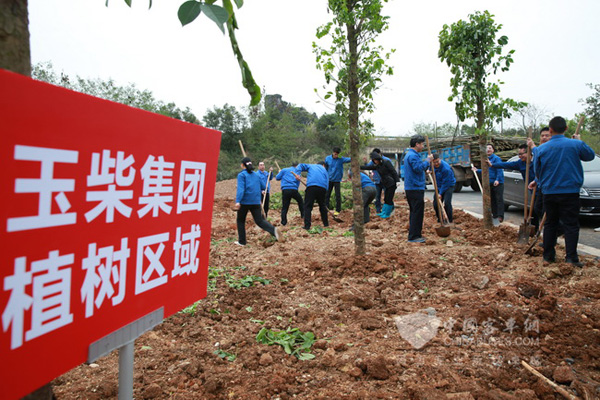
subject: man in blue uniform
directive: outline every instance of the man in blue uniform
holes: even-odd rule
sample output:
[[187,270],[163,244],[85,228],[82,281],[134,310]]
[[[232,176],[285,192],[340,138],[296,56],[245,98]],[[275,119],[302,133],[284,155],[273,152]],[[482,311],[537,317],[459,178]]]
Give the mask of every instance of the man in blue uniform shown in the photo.
[[409,220],[409,228],[408,241],[422,243],[426,240],[422,236],[422,231],[424,215],[424,193],[426,188],[425,177],[425,172],[429,166],[433,158],[430,154],[426,160],[421,160],[420,152],[424,150],[425,137],[418,135],[411,137],[410,146],[404,159],[404,183],[405,193],[409,206],[410,213]]
[[[375,198],[376,194],[376,189],[375,185],[368,175],[362,172],[360,173],[361,179],[362,197],[364,212],[364,223],[370,222],[370,205]],[[352,178],[352,171],[348,169],[348,175],[351,180]]]
[[546,216],[543,239],[544,249],[543,259],[548,262],[555,262],[556,256],[555,248],[559,221],[563,223],[566,255],[565,261],[579,267],[583,267],[577,253],[577,246],[579,235],[579,214],[580,204],[579,193],[583,183],[583,169],[580,161],[592,161],[595,157],[595,152],[581,140],[568,139],[563,135],[568,127],[564,118],[556,116],[549,123],[551,137],[549,141],[538,148],[534,161],[537,180],[544,194],[544,205]]
[[268,182],[274,178],[272,173],[273,169],[271,166],[268,172],[265,170],[265,166],[264,162],[259,162],[258,169],[258,173],[261,179],[262,183],[265,187],[261,195],[261,203],[264,203],[264,211],[265,219],[268,215],[270,198],[270,182]]
[[339,157],[341,150],[338,146],[332,149],[332,154],[326,157],[325,162],[325,166],[328,172],[328,186],[326,194],[326,205],[329,206],[332,189],[335,189],[336,200],[335,211],[335,216],[341,212],[341,181],[343,177],[343,164],[351,162],[351,158],[347,157]]
[[293,162],[292,167],[284,168],[277,174],[276,179],[281,182],[282,198],[281,221],[281,225],[287,225],[287,213],[292,199],[296,200],[300,212],[301,218],[304,218],[304,202],[298,190],[299,184],[300,183],[292,172],[294,171],[298,164]]
[[[449,223],[453,221],[452,197],[456,181],[453,169],[448,163],[439,158],[439,154],[435,153],[433,156],[433,164],[435,171],[437,187],[438,187],[438,194],[448,218]],[[433,201],[434,209],[438,218],[438,222],[440,222],[440,216],[438,212],[438,202],[434,197]]]
[[[504,185],[504,173],[502,169],[489,168],[489,180],[491,204],[492,217],[501,223],[504,219],[504,203],[503,199]],[[496,148],[491,144],[487,144],[486,151],[488,158],[488,165],[498,163],[503,161],[498,156],[494,154]],[[476,173],[481,173],[481,169],[477,169],[473,166],[472,170]]]
[[293,172],[298,180],[301,179],[299,175],[302,171],[307,171],[306,187],[304,203],[304,229],[309,230],[311,226],[311,219],[313,206],[315,201],[318,203],[322,222],[324,227],[329,226],[328,219],[328,210],[326,206],[325,201],[328,185],[328,173],[324,166],[325,162],[320,162],[316,164],[306,164],[302,163],[297,166],[294,172]]
[[[523,178],[524,183],[527,176],[527,162],[528,144],[523,144],[519,146],[518,153],[519,159],[511,162],[502,162],[502,161],[493,163],[488,160],[489,167],[498,169],[519,170]],[[529,172],[527,185],[529,185],[535,178],[534,166],[532,161],[530,160]],[[539,228],[539,224],[538,215],[534,207],[532,214],[532,223],[537,231]],[[530,196],[532,193],[530,190]]]

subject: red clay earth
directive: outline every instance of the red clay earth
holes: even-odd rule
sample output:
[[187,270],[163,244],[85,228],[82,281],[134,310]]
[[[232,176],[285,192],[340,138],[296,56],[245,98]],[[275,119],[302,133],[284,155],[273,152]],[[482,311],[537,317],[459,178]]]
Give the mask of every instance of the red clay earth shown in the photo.
[[[237,236],[234,211],[235,181],[218,182],[214,209],[210,268],[219,274],[211,280],[212,289],[192,313],[177,313],[135,341],[134,398],[139,399],[560,399],[549,384],[535,377],[519,363],[524,361],[569,392],[583,399],[600,399],[600,271],[597,258],[582,256],[583,270],[563,263],[543,264],[538,249],[536,256],[523,256],[524,248],[516,244],[517,231],[505,226],[483,231],[480,221],[458,210],[450,238],[436,237],[432,203],[427,202],[424,233],[426,244],[407,244],[408,208],[404,195],[397,194],[395,214],[385,221],[375,217],[366,227],[368,255],[355,257],[353,238],[345,235],[353,218],[348,210],[339,215],[345,223],[331,222],[331,229],[312,234],[303,230],[297,207],[293,202],[283,242],[275,242],[248,219],[248,247],[234,245]],[[118,392],[118,353],[114,352],[91,365],[82,365],[51,382],[57,399],[115,399]],[[255,338],[262,328],[281,330],[292,328],[314,333],[317,339],[312,348],[315,359],[302,361],[285,353],[282,346],[259,344]],[[253,275],[271,281],[244,288],[230,288],[225,276],[240,278]],[[279,210],[272,210],[268,217],[277,225]],[[317,212],[313,212],[313,226],[320,226]],[[235,356],[232,362],[215,354]],[[564,249],[558,249],[558,258],[564,257]]]

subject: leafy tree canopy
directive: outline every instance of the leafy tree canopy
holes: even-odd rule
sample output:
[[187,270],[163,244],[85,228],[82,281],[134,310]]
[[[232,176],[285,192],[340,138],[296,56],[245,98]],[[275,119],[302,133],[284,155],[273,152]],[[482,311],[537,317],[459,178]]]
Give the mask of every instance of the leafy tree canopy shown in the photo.
[[447,100],[455,102],[455,107],[457,115],[461,121],[470,118],[475,118],[478,129],[490,129],[494,123],[498,123],[503,118],[510,118],[510,110],[522,108],[526,103],[500,98],[500,86],[503,82],[490,80],[490,76],[495,74],[499,71],[508,71],[513,59],[514,50],[510,50],[506,55],[502,54],[503,48],[508,42],[508,38],[504,35],[497,38],[498,33],[503,25],[494,23],[493,16],[487,11],[479,12],[469,15],[469,21],[460,20],[450,25],[444,25],[439,35],[440,46],[438,56],[441,61],[445,61],[450,68],[452,75],[450,82],[451,94]]
[[151,91],[138,89],[135,84],[130,84],[126,86],[121,86],[115,83],[113,79],[103,80],[98,78],[94,79],[83,78],[79,76],[73,78],[63,73],[58,74],[53,68],[52,62],[34,64],[32,71],[32,77],[35,79],[97,97],[116,102],[184,121],[197,124],[200,122],[189,108],[182,109],[172,102],[166,103],[163,101],[156,99]]
[[[373,125],[363,116],[374,111],[373,95],[382,82],[382,75],[393,75],[393,68],[386,64],[394,50],[386,52],[382,46],[376,44],[376,37],[389,28],[388,17],[381,14],[383,5],[387,0],[370,0],[366,1],[348,0],[328,0],[328,7],[333,15],[333,20],[318,28],[316,37],[320,39],[327,37],[331,42],[329,48],[320,47],[313,41],[313,52],[316,56],[317,68],[323,71],[326,82],[324,100],[335,99],[335,112],[343,118],[340,122],[348,123],[350,116],[350,103],[351,91],[356,90],[358,98],[358,116],[362,135],[372,133]],[[350,85],[351,73],[351,66],[355,62],[355,82]],[[329,84],[335,85],[333,90],[326,89]],[[351,38],[355,39],[353,44]]]

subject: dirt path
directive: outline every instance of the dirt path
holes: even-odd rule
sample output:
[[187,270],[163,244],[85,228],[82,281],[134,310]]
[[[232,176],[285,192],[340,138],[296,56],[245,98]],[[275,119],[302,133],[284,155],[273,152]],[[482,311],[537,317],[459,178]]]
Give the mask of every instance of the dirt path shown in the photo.
[[[274,242],[248,220],[248,247],[236,247],[235,213],[231,211],[236,181],[218,182],[214,210],[208,298],[199,303],[194,313],[177,313],[135,342],[134,398],[148,399],[559,399],[550,386],[534,377],[519,364],[522,359],[575,395],[588,399],[600,398],[600,272],[596,259],[584,256],[585,268],[577,270],[566,264],[542,265],[540,256],[522,256],[522,248],[516,245],[516,232],[506,226],[484,232],[479,221],[457,210],[450,240],[435,237],[432,205],[426,204],[425,244],[407,244],[408,207],[404,198],[397,194],[395,216],[385,221],[375,216],[366,228],[369,255],[355,257],[352,237],[345,235],[352,219],[348,210],[340,214],[345,223],[332,223],[331,228],[315,235],[302,230],[297,208],[293,202],[284,242]],[[91,366],[82,365],[52,382],[57,399],[93,399],[116,398],[118,387],[118,357],[115,352]],[[277,331],[293,328],[316,335],[311,351],[315,359],[301,360],[285,353],[282,346],[257,343],[256,336],[264,328]],[[269,217],[278,224],[278,210],[272,210]],[[250,280],[255,285],[244,287]]]

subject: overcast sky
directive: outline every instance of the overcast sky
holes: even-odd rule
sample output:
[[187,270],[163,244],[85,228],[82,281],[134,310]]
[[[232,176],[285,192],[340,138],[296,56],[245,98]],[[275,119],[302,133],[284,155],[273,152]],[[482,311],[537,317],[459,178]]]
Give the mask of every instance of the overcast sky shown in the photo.
[[[384,14],[389,16],[390,29],[382,35],[380,43],[387,49],[396,48],[390,63],[394,68],[394,76],[386,77],[375,98],[377,110],[371,117],[379,135],[407,135],[418,122],[456,123],[453,104],[448,102],[450,69],[437,58],[438,35],[443,26],[467,18],[470,13],[488,9],[503,26],[500,32],[510,38],[506,49],[516,49],[510,72],[502,74],[502,95],[546,109],[550,115],[560,115],[571,118],[584,109],[580,101],[593,93],[585,83],[600,83],[600,1],[596,0],[455,0],[391,1],[384,6]],[[107,8],[104,0],[29,0],[32,63],[52,61],[56,71],[88,78],[114,79],[119,84],[135,83],[140,89],[150,89],[160,101],[173,101],[180,107],[189,107],[200,118],[210,109],[228,104],[241,107],[249,104],[249,96],[241,84],[240,72],[226,36],[222,34],[215,24],[202,15],[193,23],[182,28],[177,17],[177,8],[184,0],[154,0],[152,8],[148,11],[148,0],[133,0],[133,8],[127,7],[123,0],[111,0]],[[321,115],[332,110],[319,102],[314,90],[324,85],[323,73],[316,69],[312,45],[317,27],[329,21],[325,0],[247,0],[237,14],[240,29],[236,32],[241,49],[259,85],[269,94],[281,94],[286,101]]]

